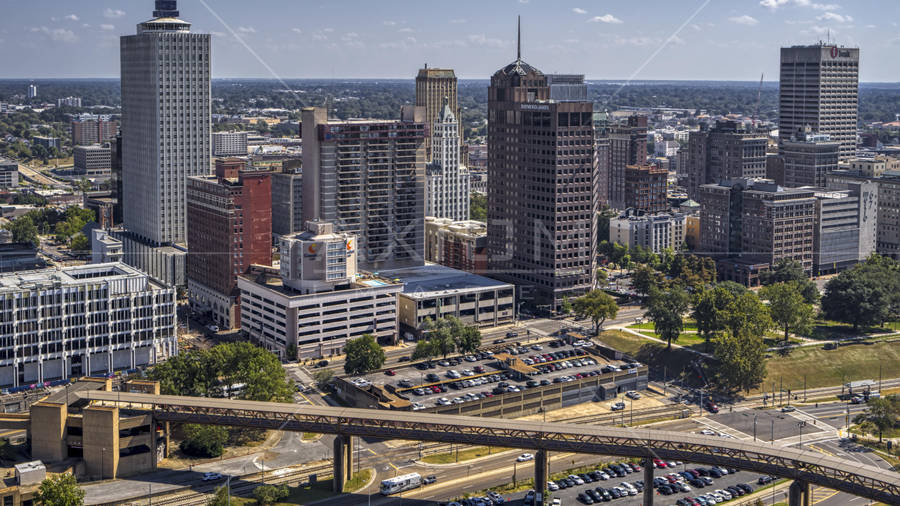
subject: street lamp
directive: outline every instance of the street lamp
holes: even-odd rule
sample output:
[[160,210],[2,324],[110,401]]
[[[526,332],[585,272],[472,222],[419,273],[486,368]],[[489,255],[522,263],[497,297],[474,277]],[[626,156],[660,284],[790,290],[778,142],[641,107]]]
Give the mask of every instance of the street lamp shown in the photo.
[[799,439],[799,444],[801,450],[802,448],[802,428],[805,427],[806,423],[805,421],[799,421],[797,424],[800,438]]
[[758,414],[754,414],[753,426],[753,430],[754,442],[758,441],[757,440],[757,426]]

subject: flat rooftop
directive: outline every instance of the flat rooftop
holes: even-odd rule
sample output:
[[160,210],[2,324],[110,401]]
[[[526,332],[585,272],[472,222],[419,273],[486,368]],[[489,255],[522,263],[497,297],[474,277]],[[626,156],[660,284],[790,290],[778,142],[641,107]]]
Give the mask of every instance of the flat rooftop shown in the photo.
[[141,278],[148,279],[147,275],[121,262],[94,264],[66,267],[60,269],[52,268],[11,273],[0,277],[0,292],[28,290],[50,287],[58,285],[65,286],[75,286],[94,283],[116,279]]
[[482,276],[436,264],[428,264],[421,266],[380,272],[380,276],[396,280],[404,285],[403,295],[416,299],[427,299],[437,296],[472,291],[481,291],[486,289],[513,288],[513,285]]

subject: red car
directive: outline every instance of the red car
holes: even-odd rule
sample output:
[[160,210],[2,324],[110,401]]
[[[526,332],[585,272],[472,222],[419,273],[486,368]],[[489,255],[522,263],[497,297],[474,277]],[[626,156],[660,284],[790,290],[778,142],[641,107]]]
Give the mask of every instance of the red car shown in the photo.
[[718,413],[719,409],[715,402],[708,400],[706,403],[706,407],[710,412],[714,413]]
[[395,376],[396,374],[395,370],[389,369],[385,371],[385,374],[389,376]]

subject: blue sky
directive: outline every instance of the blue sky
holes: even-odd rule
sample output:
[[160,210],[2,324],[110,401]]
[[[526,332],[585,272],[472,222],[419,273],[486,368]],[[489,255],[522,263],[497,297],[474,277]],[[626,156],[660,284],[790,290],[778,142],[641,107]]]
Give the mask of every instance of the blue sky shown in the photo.
[[[304,0],[180,0],[181,18],[193,22],[195,31],[213,33],[213,75],[217,77],[348,78],[411,78],[422,64],[454,68],[461,78],[485,78],[515,57],[515,15],[522,14],[524,59],[545,72],[585,73],[589,79],[696,79],[757,80],[763,71],[767,80],[777,80],[779,46],[823,41],[830,30],[832,40],[840,44],[861,47],[861,80],[900,82],[900,0],[748,0]],[[136,24],[151,17],[153,0],[32,0],[24,3],[5,0],[0,25],[0,77],[117,77],[119,72],[119,36],[134,33]]]

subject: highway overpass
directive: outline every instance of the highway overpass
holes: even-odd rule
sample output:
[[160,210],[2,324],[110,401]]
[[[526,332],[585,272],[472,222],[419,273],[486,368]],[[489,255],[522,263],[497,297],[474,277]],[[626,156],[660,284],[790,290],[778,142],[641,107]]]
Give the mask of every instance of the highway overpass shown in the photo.
[[[86,391],[75,394],[82,399],[105,404],[116,404],[119,408],[151,411],[158,421],[207,424],[330,434],[336,435],[334,452],[335,488],[340,489],[352,464],[352,436],[530,449],[536,453],[535,483],[547,483],[547,456],[549,452],[567,452],[645,458],[645,484],[652,482],[652,466],[649,459],[678,460],[736,468],[795,480],[791,496],[791,506],[809,503],[808,485],[814,484],[890,504],[900,504],[900,474],[821,454],[817,452],[701,435],[645,429],[621,428],[474,417],[426,414],[412,412],[329,407],[178,396],[159,396],[147,394],[98,391]],[[646,486],[644,505],[653,504],[653,486]]]

